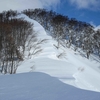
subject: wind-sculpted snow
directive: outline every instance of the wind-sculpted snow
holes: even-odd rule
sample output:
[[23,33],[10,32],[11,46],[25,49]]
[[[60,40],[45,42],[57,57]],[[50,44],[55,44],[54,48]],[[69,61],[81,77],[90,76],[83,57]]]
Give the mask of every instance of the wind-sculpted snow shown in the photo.
[[35,72],[31,73],[26,73],[22,74],[10,75],[0,76],[0,100],[99,100],[100,98],[100,93],[96,92],[88,91],[79,89],[69,85],[63,83],[56,78],[50,76],[46,74],[38,72]]
[[[95,60],[92,59],[94,59],[92,55],[90,56],[90,60],[86,59],[85,54],[80,50],[79,50],[75,52],[72,47],[70,48],[64,48],[61,44],[59,49],[56,48],[57,42],[49,35],[48,34],[41,25],[37,22],[33,20],[26,16],[26,15],[23,14],[18,17],[19,18],[24,17],[25,19],[26,20],[34,24],[34,26],[33,27],[37,35],[37,37],[39,40],[46,39],[48,40],[43,44],[42,43],[41,47],[43,50],[40,54],[36,56],[32,56],[31,59],[25,59],[22,63],[18,68],[17,73],[32,72],[32,71],[37,72],[42,72],[50,75],[51,76],[58,78],[61,81],[67,84],[69,84],[79,88],[89,90],[96,91],[100,91],[100,63]],[[58,57],[61,53],[64,54],[66,54],[61,57],[62,58],[58,58]],[[80,51],[81,53],[78,52]],[[85,56],[82,56],[83,55]]]
[[[17,17],[17,18],[22,18],[23,16],[24,20],[26,20],[32,23],[33,23],[33,28],[37,35],[37,39],[40,41],[44,39],[47,39],[44,43],[40,45],[43,50],[39,55],[33,55],[32,54],[30,58],[26,58],[27,54],[23,55],[26,57],[23,62],[19,64],[19,66],[17,70],[17,73],[22,73],[24,74],[6,75],[1,75],[0,78],[0,100],[98,100],[100,99],[100,72],[100,63],[94,60],[93,61],[92,55],[89,61],[77,51],[73,51],[73,48],[64,48],[61,44],[59,49],[56,48],[57,43],[50,35],[46,35],[48,34],[41,25],[37,22],[22,14]],[[99,92],[92,92],[94,91],[99,91]],[[30,43],[29,45],[33,44],[34,43]],[[33,50],[32,48],[31,51]],[[84,89],[86,90],[81,90]],[[92,91],[87,91],[90,90]]]
[[[31,48],[25,49],[24,61],[22,61],[19,65],[15,75],[1,75],[0,78],[0,100],[100,100],[100,64],[99,59],[96,58],[92,55],[90,55],[90,59],[86,59],[86,56],[82,50],[78,48],[77,51],[73,51],[73,46],[70,48],[65,47],[60,44],[59,49],[57,47],[57,41],[49,35],[48,36],[49,32],[46,32],[44,28],[37,22],[36,21],[31,19],[25,15],[23,14],[17,16],[17,18],[23,18],[27,21],[32,23],[34,32],[37,34],[37,39],[27,45]],[[42,51],[39,54],[35,55],[31,55],[31,53],[38,48]],[[39,46],[35,45],[37,44],[41,44]],[[30,56],[28,58],[28,54],[29,52]],[[43,43],[41,42],[44,41]],[[20,73],[22,74],[17,74]]]

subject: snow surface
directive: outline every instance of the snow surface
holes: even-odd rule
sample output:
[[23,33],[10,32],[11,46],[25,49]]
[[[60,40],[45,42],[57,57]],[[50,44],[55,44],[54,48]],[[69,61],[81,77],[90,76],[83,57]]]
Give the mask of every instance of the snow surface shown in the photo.
[[[18,68],[17,73],[27,72],[31,71],[38,72],[42,72],[50,75],[51,76],[58,78],[59,80],[63,82],[74,86],[80,88],[95,91],[99,91],[100,93],[100,62],[96,61],[96,60],[92,54],[89,61],[84,55],[79,53],[78,51],[76,52],[71,48],[65,48],[61,47],[58,51],[54,45],[58,44],[57,43],[51,36],[47,35],[48,34],[41,25],[37,22],[29,18],[25,15],[24,14],[20,16],[23,17],[27,20],[32,23],[34,23],[34,29],[38,35],[38,39],[48,39],[48,41],[44,44],[42,45],[43,51],[41,54],[35,57],[32,58],[34,59],[25,60]],[[60,59],[57,58],[57,54],[58,55],[63,52],[66,52],[66,56]]]
[[1,76],[0,79],[0,100],[100,100],[100,94],[99,92],[95,92],[83,90],[79,89],[63,83],[56,78],[50,76],[46,74],[38,72],[34,72],[30,73],[25,73],[21,74],[9,75]]
[[[39,55],[33,56],[29,59],[25,59],[19,66],[17,70],[17,73],[21,74],[11,75],[0,76],[0,100],[47,100],[100,100],[100,64],[99,59],[95,58],[95,56],[91,55],[89,60],[85,57],[84,53],[80,53],[79,50],[77,52],[73,51],[73,47],[71,48],[65,48],[61,45],[59,50],[53,45],[57,45],[57,42],[50,36],[46,34],[48,34],[41,25],[37,22],[27,17],[27,16],[23,14],[17,17],[18,18],[23,17],[28,21],[32,23],[34,23],[34,27],[33,27],[38,36],[38,39],[49,39],[43,44],[40,45],[43,50]],[[63,57],[59,58],[56,56],[63,52],[67,53]],[[25,74],[22,74],[20,73],[24,73]]]

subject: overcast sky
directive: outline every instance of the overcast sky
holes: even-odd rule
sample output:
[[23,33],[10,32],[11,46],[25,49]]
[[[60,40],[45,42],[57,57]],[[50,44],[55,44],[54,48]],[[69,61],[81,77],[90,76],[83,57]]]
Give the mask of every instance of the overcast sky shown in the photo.
[[15,9],[20,10],[31,8],[35,9],[33,8],[49,8],[50,10],[51,6],[54,10],[58,4],[59,6],[60,0],[0,0],[0,12],[4,10],[9,10],[10,9],[17,10]]
[[100,0],[0,0],[0,12],[1,12],[5,10],[9,10],[9,9],[21,11],[25,9],[32,8],[30,9],[39,8],[45,8],[51,10],[51,9],[55,11],[64,15],[66,15],[70,17],[71,18],[76,18],[76,19],[81,21],[85,21],[92,24],[97,26],[100,25]]

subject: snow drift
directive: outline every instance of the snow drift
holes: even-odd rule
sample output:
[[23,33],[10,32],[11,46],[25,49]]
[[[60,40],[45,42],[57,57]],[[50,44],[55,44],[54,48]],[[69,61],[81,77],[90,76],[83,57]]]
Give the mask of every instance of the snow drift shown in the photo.
[[33,72],[35,73],[28,73],[12,75],[7,75],[0,77],[0,100],[99,100],[100,98],[100,93],[88,91],[79,89],[63,83],[56,78],[50,76],[46,74],[38,72]]

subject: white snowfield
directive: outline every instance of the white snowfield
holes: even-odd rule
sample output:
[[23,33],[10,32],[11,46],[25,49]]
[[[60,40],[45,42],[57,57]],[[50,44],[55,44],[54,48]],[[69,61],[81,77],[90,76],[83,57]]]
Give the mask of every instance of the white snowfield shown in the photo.
[[46,74],[38,72],[33,72],[31,73],[25,73],[21,74],[9,75],[1,76],[0,79],[0,100],[100,100],[100,94],[99,92],[95,92],[83,90],[79,89],[69,85],[63,83],[56,78],[50,76]]
[[[100,100],[100,63],[98,59],[97,59],[92,55],[91,55],[89,60],[85,57],[81,55],[78,51],[76,52],[71,48],[65,48],[61,46],[58,50],[54,45],[57,45],[57,42],[50,36],[46,34],[48,34],[41,25],[37,22],[29,18],[23,14],[19,16],[18,17],[18,18],[23,17],[28,21],[32,23],[34,23],[34,27],[33,27],[38,36],[38,40],[46,39],[48,40],[44,43],[40,45],[43,50],[39,55],[33,56],[29,59],[25,59],[20,65],[17,70],[17,73],[21,74],[11,75],[0,76],[0,100]],[[65,52],[66,54],[59,58],[57,56],[61,53],[62,53]],[[32,73],[27,73],[27,72],[31,72]],[[25,73],[23,74],[20,73]]]

